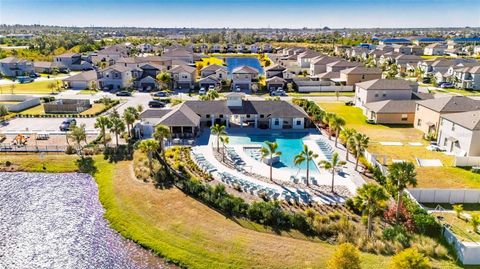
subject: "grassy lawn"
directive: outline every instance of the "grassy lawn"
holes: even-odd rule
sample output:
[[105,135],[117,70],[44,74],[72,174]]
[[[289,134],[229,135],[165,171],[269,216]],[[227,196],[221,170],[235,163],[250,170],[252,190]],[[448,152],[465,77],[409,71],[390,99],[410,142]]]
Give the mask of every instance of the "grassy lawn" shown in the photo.
[[455,213],[449,212],[435,212],[431,214],[441,218],[441,222],[448,224],[451,226],[450,228],[453,233],[458,236],[461,241],[468,242],[480,242],[480,234],[474,232],[471,224],[466,220],[458,218]]
[[[152,185],[133,179],[132,163],[126,161],[113,164],[103,159],[103,156],[94,156],[95,164],[98,170],[95,176],[99,189],[100,200],[106,210],[105,217],[109,220],[112,227],[124,236],[157,253],[190,268],[325,268],[328,260],[335,249],[334,245],[318,241],[297,239],[286,233],[280,236],[261,226],[248,222],[229,219],[194,199],[190,198],[176,188],[166,189],[157,189]],[[39,155],[0,155],[0,162],[11,161],[19,170],[35,172],[43,171]],[[45,155],[46,172],[72,172],[77,170],[74,161],[77,157],[65,155]],[[385,268],[390,261],[390,257],[365,253],[362,253],[362,268]],[[461,268],[450,261],[434,261],[435,268]]]
[[371,142],[389,141],[392,142],[417,142],[421,139],[422,135],[421,131],[415,129],[410,125],[407,126],[403,125],[392,125],[370,124],[366,123],[366,118],[363,114],[360,108],[352,106],[347,106],[342,102],[319,102],[318,105],[328,112],[332,112],[344,118],[349,128],[353,128],[360,132],[364,133],[369,136]]
[[[44,115],[47,113],[45,113],[43,104],[40,105],[36,106],[20,112],[19,114],[42,115]],[[105,105],[100,103],[94,103],[93,105],[92,103],[92,108],[86,110],[80,113],[80,115],[84,115],[93,114],[97,113],[101,111],[105,108]],[[69,113],[64,113],[67,114],[71,114]]]
[[[15,87],[13,93],[16,94],[49,94],[53,91],[52,90],[48,88],[48,84],[53,82],[56,83],[56,80],[49,80],[45,81],[39,81],[30,83],[20,84],[15,84]],[[3,85],[5,86],[0,86],[1,92],[4,94],[10,94],[11,90],[10,85]]]
[[80,90],[77,94],[85,95],[89,95],[98,93],[100,91],[85,89],[84,90]]

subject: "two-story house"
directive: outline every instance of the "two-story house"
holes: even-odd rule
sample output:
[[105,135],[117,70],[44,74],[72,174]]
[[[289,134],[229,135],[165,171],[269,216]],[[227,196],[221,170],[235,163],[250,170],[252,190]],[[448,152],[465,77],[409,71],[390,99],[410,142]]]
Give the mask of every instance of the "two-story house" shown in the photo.
[[283,77],[283,73],[286,69],[286,68],[278,64],[277,64],[265,68],[266,78],[268,79],[274,77]]
[[351,68],[340,70],[340,80],[346,83],[344,84],[347,85],[353,85],[357,83],[371,80],[380,79],[382,76],[382,70],[378,68],[369,68],[362,66],[357,66]]
[[114,65],[110,66],[99,71],[99,85],[102,90],[119,90],[127,88],[132,86],[133,82],[132,69],[123,65],[119,64]]
[[474,110],[476,111],[471,111],[456,113],[448,113],[440,116],[440,121],[437,141],[439,146],[443,148],[447,152],[459,156],[480,156],[480,110]]
[[211,65],[206,66],[200,70],[200,76],[203,78],[210,76],[212,76],[221,81],[222,80],[226,80],[227,78],[227,74],[228,72],[226,67],[224,66],[219,65],[215,64],[211,64]]
[[179,64],[181,65],[176,65],[172,67],[169,71],[171,73],[173,84],[174,89],[193,89],[195,84],[196,76],[197,71],[195,67],[189,66],[185,64]]
[[418,90],[418,84],[409,81],[398,79],[376,79],[355,84],[355,100],[354,98],[355,105],[361,108],[365,111],[365,105],[369,103],[387,100],[410,100],[412,97],[412,93],[417,92]]
[[251,87],[253,83],[257,80],[258,80],[259,72],[257,69],[247,66],[240,66],[232,70],[232,88],[234,89],[239,88],[243,90],[251,90]]
[[13,77],[29,75],[34,73],[34,66],[32,62],[27,60],[21,59],[14,57],[7,57],[5,58],[0,60],[0,73],[8,77]]
[[83,58],[81,54],[77,53],[66,53],[56,56],[54,56],[53,61],[58,65],[67,68],[72,71],[82,71],[93,70],[93,66],[92,63],[88,62],[87,59]]

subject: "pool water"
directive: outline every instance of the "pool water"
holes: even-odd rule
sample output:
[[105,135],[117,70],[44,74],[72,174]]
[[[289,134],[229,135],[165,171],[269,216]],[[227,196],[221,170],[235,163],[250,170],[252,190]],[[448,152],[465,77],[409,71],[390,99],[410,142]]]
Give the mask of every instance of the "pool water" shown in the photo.
[[232,70],[240,66],[248,66],[256,69],[261,73],[259,74],[263,74],[263,69],[261,65],[259,60],[255,57],[227,57],[225,60],[227,65],[228,75],[231,76]]
[[[229,143],[233,145],[245,145],[254,144],[263,146],[265,141],[277,142],[278,146],[278,151],[282,152],[279,162],[273,165],[273,167],[283,169],[287,172],[294,173],[294,174],[299,173],[305,174],[307,165],[305,162],[297,166],[294,163],[294,157],[303,150],[303,140],[308,138],[309,133],[273,133],[271,134],[253,134],[229,135]],[[310,172],[312,175],[320,173],[314,163],[310,161]],[[250,156],[255,155],[255,151],[259,149],[246,148],[245,150]]]

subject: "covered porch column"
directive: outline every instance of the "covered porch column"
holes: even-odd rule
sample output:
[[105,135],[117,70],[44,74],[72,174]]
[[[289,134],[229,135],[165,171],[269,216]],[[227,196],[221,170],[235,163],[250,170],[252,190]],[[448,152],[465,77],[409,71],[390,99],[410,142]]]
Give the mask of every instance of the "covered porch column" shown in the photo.
[[226,115],[226,128],[229,128],[230,126],[230,115]]
[[240,128],[243,128],[243,115],[238,116],[240,117]]
[[258,128],[258,115],[255,115],[255,119],[254,126],[256,128]]
[[214,114],[210,114],[211,120],[211,126],[214,126],[215,120],[215,115]]

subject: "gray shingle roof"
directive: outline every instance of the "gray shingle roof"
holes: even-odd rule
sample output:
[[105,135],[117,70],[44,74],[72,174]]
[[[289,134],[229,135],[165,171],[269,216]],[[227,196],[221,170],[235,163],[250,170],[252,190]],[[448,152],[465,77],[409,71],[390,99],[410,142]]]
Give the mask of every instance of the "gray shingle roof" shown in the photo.
[[415,100],[386,100],[382,101],[367,103],[365,105],[366,108],[377,113],[393,114],[400,113],[413,113],[415,112],[416,104]]
[[406,81],[402,79],[378,79],[374,80],[371,80],[359,83],[356,83],[356,86],[363,89],[368,90],[412,90],[412,87],[411,82]]
[[177,108],[172,110],[166,114],[159,120],[159,124],[170,126],[188,126],[192,127],[199,126],[200,121],[200,117],[189,107],[184,103]]
[[67,78],[63,79],[63,81],[90,81],[95,80],[98,78],[97,73],[95,70],[91,70],[89,71],[85,71],[75,75],[71,76]]
[[452,112],[460,112],[471,111],[480,109],[480,100],[476,100],[468,97],[460,96],[451,96],[449,97],[439,98],[420,101],[416,102],[421,105],[437,112],[445,113]]
[[452,122],[470,130],[480,130],[480,113],[479,109],[474,111],[470,111],[458,113],[454,113],[446,114],[442,115],[442,118],[444,118],[451,122]]
[[247,74],[256,74],[260,73],[254,68],[247,66],[240,66],[234,69],[233,69],[232,73],[237,73],[242,74],[246,73]]
[[227,68],[224,66],[219,65],[215,64],[211,64],[211,65],[206,66],[200,70],[203,71],[217,71],[218,69],[222,69],[226,71],[227,71]]
[[340,71],[341,73],[346,74],[382,74],[382,70],[379,68],[370,68],[362,66],[356,66],[356,67],[345,69]]

